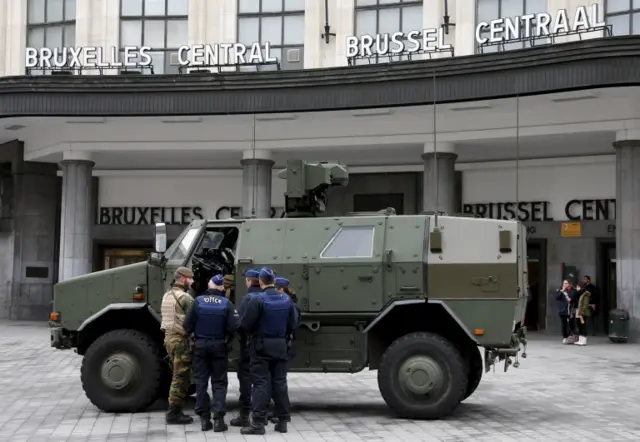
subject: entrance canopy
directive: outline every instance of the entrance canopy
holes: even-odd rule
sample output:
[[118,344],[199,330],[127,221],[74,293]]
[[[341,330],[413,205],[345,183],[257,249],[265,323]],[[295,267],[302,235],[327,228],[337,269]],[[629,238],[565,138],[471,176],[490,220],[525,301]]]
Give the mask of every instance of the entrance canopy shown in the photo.
[[195,169],[237,167],[244,152],[254,150],[269,151],[278,166],[288,157],[341,160],[350,165],[384,165],[421,164],[420,156],[429,150],[454,151],[461,162],[582,155],[611,154],[617,131],[639,128],[640,114],[640,36],[592,40],[490,54],[379,65],[298,71],[168,76],[53,76],[0,78],[0,142],[18,139],[25,142],[25,161],[59,162],[69,152],[93,160],[96,169]]

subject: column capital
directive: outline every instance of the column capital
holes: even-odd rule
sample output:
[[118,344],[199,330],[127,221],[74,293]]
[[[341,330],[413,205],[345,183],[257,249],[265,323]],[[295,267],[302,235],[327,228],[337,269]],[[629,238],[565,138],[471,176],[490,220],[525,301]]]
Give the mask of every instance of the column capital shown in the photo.
[[616,131],[616,142],[623,141],[636,140],[640,140],[640,128],[635,128],[627,128]]
[[640,138],[638,139],[621,140],[613,142],[613,146],[615,149],[624,148],[633,148],[640,147]]
[[242,160],[272,160],[272,154],[270,150],[260,149],[256,149],[254,150],[247,150],[243,152]]
[[63,151],[63,158],[60,164],[77,163],[90,163],[92,168],[95,164],[93,160],[92,161],[92,156],[91,152],[81,151]]
[[438,142],[434,143],[432,142],[428,142],[424,144],[423,153],[423,159],[427,155],[437,153],[438,155],[443,154],[455,154],[455,144],[448,142]]

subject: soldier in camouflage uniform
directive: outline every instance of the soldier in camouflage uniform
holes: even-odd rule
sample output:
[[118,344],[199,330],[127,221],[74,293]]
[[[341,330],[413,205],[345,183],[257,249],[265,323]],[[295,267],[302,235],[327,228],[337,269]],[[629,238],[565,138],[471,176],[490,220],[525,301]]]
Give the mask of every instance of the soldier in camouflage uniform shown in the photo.
[[193,418],[185,415],[183,411],[183,404],[188,395],[188,391],[191,381],[191,352],[189,336],[184,329],[184,322],[187,312],[195,300],[188,293],[189,288],[193,282],[194,273],[186,267],[180,267],[176,270],[173,287],[163,296],[161,311],[162,315],[162,323],[161,328],[165,334],[164,344],[172,365],[172,380],[168,399],[169,407],[166,417],[166,424],[188,424],[193,422]]

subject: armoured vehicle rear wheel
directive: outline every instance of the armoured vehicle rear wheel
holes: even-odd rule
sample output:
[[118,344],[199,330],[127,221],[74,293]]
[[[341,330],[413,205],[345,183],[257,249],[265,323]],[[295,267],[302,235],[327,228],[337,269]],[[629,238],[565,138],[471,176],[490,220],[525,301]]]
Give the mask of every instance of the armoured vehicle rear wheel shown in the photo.
[[394,341],[383,354],[378,373],[378,385],[384,400],[395,413],[402,417],[416,419],[439,419],[451,414],[463,399],[468,386],[468,369],[459,351],[447,340],[436,334],[424,332],[409,333]]
[[103,335],[94,341],[85,353],[82,363],[81,372],[81,380],[84,391],[91,402],[102,411],[109,412],[137,412],[144,411],[155,402],[161,385],[162,369],[160,354],[158,347],[150,337],[141,331],[124,329],[111,331]]
[[482,359],[479,352],[475,347],[474,352],[471,356],[468,365],[469,369],[468,380],[468,384],[466,392],[463,400],[464,400],[471,396],[475,391],[479,385],[482,378],[483,372],[483,366]]

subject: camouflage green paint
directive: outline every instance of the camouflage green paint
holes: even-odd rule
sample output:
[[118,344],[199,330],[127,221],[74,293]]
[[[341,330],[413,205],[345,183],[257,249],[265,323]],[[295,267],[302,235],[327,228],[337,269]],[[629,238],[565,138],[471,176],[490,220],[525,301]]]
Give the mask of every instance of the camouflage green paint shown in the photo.
[[514,319],[516,307],[519,303],[519,299],[513,299],[509,300],[503,299],[452,299],[444,301],[471,334],[476,329],[480,329],[484,331],[483,336],[477,336],[478,343],[482,346],[495,347],[502,348],[510,346],[510,339],[514,324]]
[[[521,319],[526,299],[517,293],[517,287],[527,286],[518,277],[526,251],[526,240],[524,230],[521,237],[525,251],[516,261],[515,250],[499,258],[497,234],[495,242],[481,233],[477,235],[485,242],[482,249],[475,248],[474,262],[469,263],[466,252],[475,233],[468,233],[463,229],[473,230],[475,223],[490,223],[494,220],[450,219],[443,217],[439,227],[443,232],[443,254],[431,254],[426,243],[433,218],[425,215],[399,216],[367,216],[352,217],[253,219],[221,222],[212,221],[192,223],[185,231],[197,227],[237,226],[241,231],[236,250],[237,259],[235,301],[246,295],[243,273],[246,268],[269,266],[279,275],[287,277],[298,296],[298,303],[303,313],[303,326],[298,335],[297,356],[292,365],[292,371],[345,371],[346,367],[326,367],[325,360],[350,361],[354,367],[365,357],[365,343],[361,340],[363,327],[376,317],[393,300],[416,299],[442,300],[459,318],[464,327],[472,334],[474,329],[484,329],[484,335],[477,338],[483,346],[507,346],[515,323]],[[56,285],[55,309],[61,312],[64,327],[74,331],[88,317],[111,303],[130,302],[134,287],[148,281],[148,302],[158,310],[163,293],[174,265],[189,265],[190,257],[185,257],[182,263],[168,261],[162,269],[141,263],[71,279]],[[334,235],[344,226],[373,226],[375,233],[372,257],[323,259],[319,255]],[[446,222],[457,223],[458,233],[452,236]],[[235,347],[230,356],[232,370],[238,353]],[[320,325],[320,329],[309,329],[313,324]]]
[[430,299],[515,299],[517,295],[518,279],[516,263],[494,264],[453,264],[428,264],[428,293]]
[[188,394],[188,389],[191,382],[191,353],[190,344],[188,338],[176,335],[166,337],[164,344],[167,353],[171,360],[173,374],[168,399],[169,404],[182,405]]
[[[76,330],[88,318],[110,304],[123,303],[131,303],[136,286],[140,285],[147,286],[148,270],[149,265],[146,261],[126,266],[110,269],[76,277],[57,283],[54,289],[54,303],[53,310],[61,313],[61,320],[63,327],[69,330]],[[161,300],[164,290],[159,293],[150,293],[151,296],[156,296]]]

